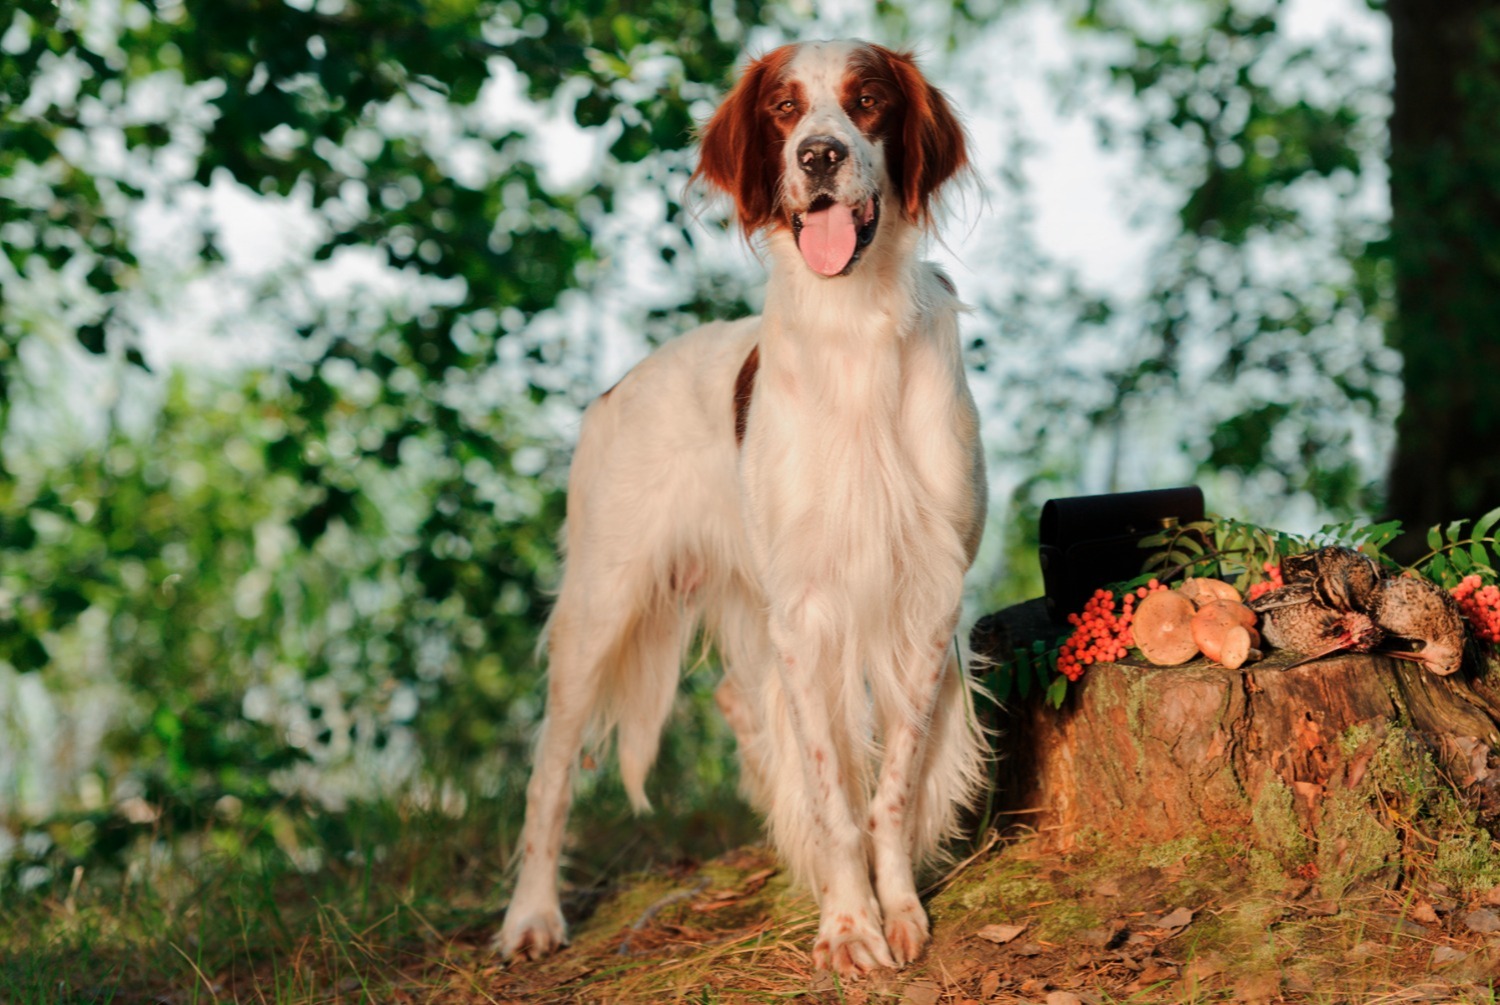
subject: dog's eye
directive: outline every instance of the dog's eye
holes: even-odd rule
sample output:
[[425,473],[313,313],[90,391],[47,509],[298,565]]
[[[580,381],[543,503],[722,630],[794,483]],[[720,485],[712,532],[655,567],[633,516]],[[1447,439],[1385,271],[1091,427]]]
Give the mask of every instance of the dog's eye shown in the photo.
[[789,99],[781,102],[777,107],[778,112],[782,114],[790,114],[796,111],[797,105],[795,101]]
[[878,99],[871,95],[866,94],[859,97],[858,104],[861,109],[869,110],[875,108],[878,104]]

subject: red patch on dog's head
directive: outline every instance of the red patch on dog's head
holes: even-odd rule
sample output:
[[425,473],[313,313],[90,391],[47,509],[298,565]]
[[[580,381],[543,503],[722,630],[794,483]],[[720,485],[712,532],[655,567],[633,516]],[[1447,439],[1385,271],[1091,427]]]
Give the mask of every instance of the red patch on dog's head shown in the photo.
[[751,63],[702,131],[700,160],[692,179],[702,178],[734,198],[738,220],[747,234],[776,222],[778,193],[780,189],[785,132],[777,126],[776,108],[794,97],[781,95],[788,85],[784,75],[796,46],[783,46]]
[[[844,72],[839,101],[852,124],[871,140],[882,143],[892,186],[898,194],[903,215],[920,224],[930,217],[932,198],[940,187],[968,164],[964,131],[941,92],[924,78],[910,54],[864,43],[853,49]],[[789,68],[798,46],[785,45],[750,63],[702,131],[700,160],[692,179],[702,179],[735,199],[737,220],[748,235],[764,227],[788,224],[780,205],[785,141],[806,111],[806,94]]]
[[901,104],[898,114],[887,116],[883,126],[886,157],[894,186],[901,196],[903,213],[914,222],[924,222],[929,215],[933,196],[943,184],[967,166],[966,140],[962,126],[942,93],[925,79],[909,52],[899,52],[874,44],[865,46],[856,62],[863,62],[874,80],[885,82],[899,93]]

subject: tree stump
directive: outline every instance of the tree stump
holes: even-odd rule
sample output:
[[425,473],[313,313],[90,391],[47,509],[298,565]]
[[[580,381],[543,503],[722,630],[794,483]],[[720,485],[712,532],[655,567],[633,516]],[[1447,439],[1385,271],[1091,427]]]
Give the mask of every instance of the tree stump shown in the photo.
[[[1307,862],[1323,868],[1378,869],[1396,856],[1414,821],[1424,820],[1423,840],[1464,842],[1465,854],[1483,856],[1500,874],[1500,856],[1488,836],[1500,822],[1500,693],[1494,678],[1465,670],[1446,679],[1390,657],[1345,655],[1286,670],[1293,658],[1277,654],[1233,672],[1200,659],[1179,668],[1128,662],[1092,665],[1059,710],[1039,699],[1008,702],[991,725],[997,730],[995,806],[1001,817],[1032,825],[1048,845],[1065,852],[1084,839],[1155,844],[1206,832],[1227,833],[1290,870]],[[976,653],[999,660],[1036,639],[1057,637],[1038,601],[991,615],[977,624],[972,641]],[[1355,845],[1375,856],[1360,863],[1345,862]]]

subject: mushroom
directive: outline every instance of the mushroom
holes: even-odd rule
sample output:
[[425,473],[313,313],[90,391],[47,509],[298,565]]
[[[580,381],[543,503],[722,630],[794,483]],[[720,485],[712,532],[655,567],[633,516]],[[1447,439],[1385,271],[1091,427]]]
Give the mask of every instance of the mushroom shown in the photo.
[[1194,639],[1191,626],[1194,616],[1193,603],[1177,590],[1159,590],[1150,593],[1137,604],[1131,627],[1134,642],[1148,660],[1154,664],[1167,666],[1178,665],[1192,659],[1199,651]]
[[1204,577],[1191,577],[1184,580],[1177,590],[1199,607],[1217,600],[1229,601],[1238,603],[1241,598],[1237,590],[1230,584],[1221,580]]
[[1190,633],[1197,647],[1205,656],[1229,669],[1237,669],[1248,661],[1260,658],[1259,648],[1260,638],[1255,628],[1256,614],[1237,601],[1215,600],[1201,606],[1191,620]]

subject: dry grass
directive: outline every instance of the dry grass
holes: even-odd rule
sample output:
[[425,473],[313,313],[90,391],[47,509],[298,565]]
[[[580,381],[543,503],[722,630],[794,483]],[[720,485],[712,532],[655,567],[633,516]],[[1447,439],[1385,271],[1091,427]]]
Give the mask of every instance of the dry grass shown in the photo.
[[[1475,932],[1466,919],[1485,899],[1417,881],[1393,888],[1354,884],[1337,904],[1319,899],[1317,883],[1286,877],[1273,883],[1223,838],[1180,842],[1158,848],[1097,850],[1058,858],[1033,836],[982,849],[929,890],[935,940],[926,955],[909,968],[846,985],[813,970],[808,957],[817,917],[806,895],[790,888],[765,849],[746,847],[703,864],[686,863],[618,877],[608,890],[574,891],[573,946],[552,958],[505,967],[487,949],[500,912],[503,875],[489,860],[458,855],[481,831],[448,825],[440,832],[419,830],[378,865],[333,865],[311,876],[228,861],[190,877],[164,874],[113,887],[87,880],[50,895],[10,900],[0,918],[0,1002],[256,1003],[260,1005],[331,1003],[839,1002],[854,1003],[1081,1002],[1496,1002],[1500,935]],[[1025,926],[1015,937],[998,945],[977,934],[992,924]]]

